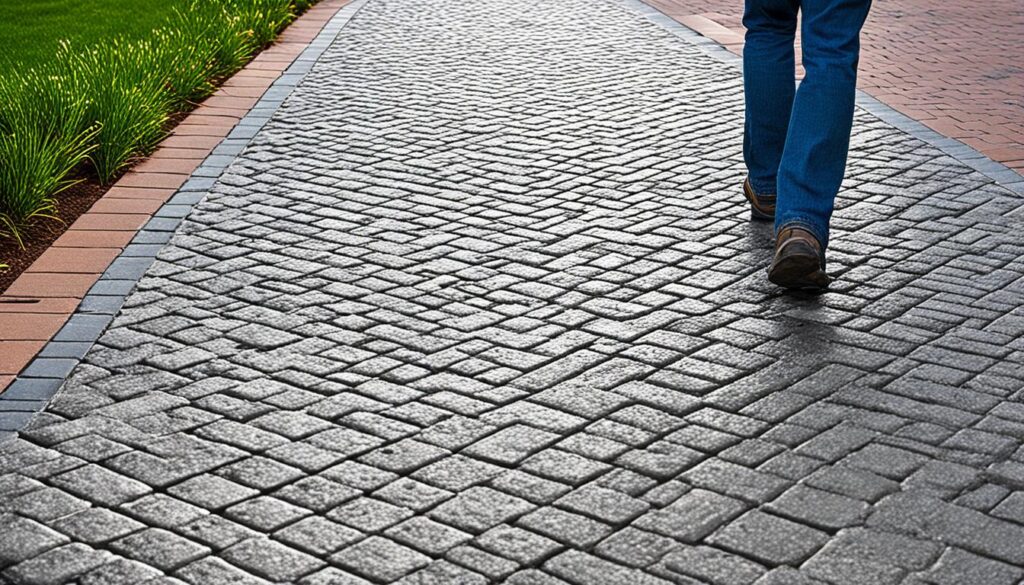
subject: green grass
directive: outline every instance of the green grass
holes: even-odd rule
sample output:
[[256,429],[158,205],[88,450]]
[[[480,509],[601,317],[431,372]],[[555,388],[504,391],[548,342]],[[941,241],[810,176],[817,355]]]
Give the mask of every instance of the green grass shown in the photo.
[[94,44],[120,35],[132,38],[146,38],[180,7],[187,5],[188,0],[0,0],[0,36],[5,47],[2,53],[6,59],[0,58],[0,75],[23,66],[39,66],[52,61],[62,40],[67,40],[78,46]]

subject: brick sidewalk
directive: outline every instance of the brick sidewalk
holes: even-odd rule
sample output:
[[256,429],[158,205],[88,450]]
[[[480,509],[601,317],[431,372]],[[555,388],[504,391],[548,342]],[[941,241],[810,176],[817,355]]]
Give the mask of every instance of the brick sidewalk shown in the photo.
[[[948,137],[960,140],[993,159],[1024,174],[1024,67],[1020,64],[1024,49],[1024,4],[1016,0],[995,0],[991,2],[931,2],[927,0],[894,0],[885,2],[875,2],[863,32],[859,87],[885,103]],[[652,5],[683,23],[739,49],[742,45],[742,3],[729,0],[646,0]]]
[[[742,98],[740,72],[627,0],[564,0],[523,5],[509,0],[369,0],[276,111],[188,215],[53,401],[19,435],[0,444],[0,583],[190,583],[621,585],[876,585],[1019,584],[1024,560],[1024,200],[966,165],[859,109],[847,178],[838,203],[830,259],[836,289],[814,299],[787,295],[765,282],[771,228],[750,222],[740,191]],[[35,387],[21,378],[8,390],[27,397]]]

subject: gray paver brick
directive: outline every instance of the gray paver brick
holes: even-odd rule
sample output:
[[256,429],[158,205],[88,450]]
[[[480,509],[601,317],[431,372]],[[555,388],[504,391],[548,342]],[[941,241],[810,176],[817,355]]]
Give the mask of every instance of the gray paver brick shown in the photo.
[[110,558],[109,553],[101,552],[79,543],[70,543],[47,551],[24,561],[7,569],[1,575],[15,582],[33,584],[60,583],[68,581],[80,575],[105,563]]
[[9,510],[41,522],[52,521],[90,507],[88,503],[76,497],[54,488],[46,488],[29,492],[17,497],[7,503]]
[[937,564],[925,574],[928,581],[940,585],[950,585],[972,581],[988,583],[995,585],[1008,585],[1019,582],[1024,573],[1020,566],[1013,566],[976,555],[954,548],[950,548],[940,558]]
[[825,530],[834,530],[860,523],[867,513],[868,505],[854,499],[803,486],[798,484],[766,506],[766,510]]
[[688,491],[666,507],[649,511],[634,522],[636,526],[675,538],[684,542],[695,543],[700,541],[719,527],[742,513],[746,507],[741,501],[724,496],[714,492],[700,489]]
[[624,585],[628,584],[643,585],[668,585],[669,581],[646,574],[638,569],[627,568],[579,551],[567,551],[553,558],[545,563],[544,568],[569,582],[580,585]]
[[579,515],[554,508],[545,507],[524,516],[516,522],[523,527],[570,546],[580,548],[588,548],[599,542],[613,532],[612,528],[600,522]]
[[217,550],[224,549],[244,540],[256,536],[257,533],[237,523],[217,515],[209,515],[175,528],[177,532]]
[[828,541],[828,535],[821,531],[754,510],[745,514],[732,523],[722,528],[709,538],[708,542],[773,565],[796,565],[806,559]]
[[715,491],[737,498],[753,501],[764,501],[778,495],[784,491],[787,486],[787,482],[775,476],[748,469],[748,468],[721,460],[711,459],[697,466],[682,475],[683,479],[698,487]]
[[346,501],[359,496],[361,492],[354,488],[317,476],[305,478],[282,488],[273,493],[278,498],[317,512],[322,513]]
[[115,558],[113,561],[100,566],[83,575],[78,581],[81,585],[98,585],[110,583],[148,583],[161,578],[159,571],[142,563],[121,558]]
[[193,585],[201,585],[221,583],[237,583],[241,585],[265,585],[269,582],[241,570],[218,558],[208,557],[194,562],[179,570],[174,574],[184,581]]
[[415,472],[412,476],[415,479],[442,489],[451,490],[464,490],[474,485],[485,482],[502,473],[503,468],[493,464],[459,455],[444,459]]
[[290,525],[276,532],[273,536],[280,541],[314,555],[322,556],[336,551],[343,546],[363,538],[361,533],[320,516],[311,516]]
[[271,581],[294,581],[323,567],[325,563],[314,557],[265,538],[252,538],[238,543],[223,551],[221,555],[229,562]]
[[375,581],[395,581],[405,575],[430,563],[430,557],[385,538],[374,536],[347,548],[331,557],[332,562]]
[[224,511],[225,516],[241,524],[262,532],[271,532],[285,525],[293,522],[310,514],[310,511],[277,498],[270,496],[260,496],[231,506]]
[[499,525],[479,536],[474,542],[482,548],[491,552],[511,559],[524,565],[536,565],[538,562],[561,548],[557,542],[545,537],[513,526]]
[[506,559],[474,547],[470,545],[463,545],[451,549],[445,556],[446,560],[484,575],[493,581],[501,581],[516,571],[519,566],[518,563]]
[[328,567],[304,578],[299,581],[299,585],[369,585],[371,582],[333,567]]
[[127,557],[140,561],[164,571],[172,571],[209,553],[210,549],[163,529],[155,528],[147,528],[141,531],[121,538],[112,542],[110,546],[115,551]]
[[534,509],[532,504],[522,499],[485,487],[474,487],[460,493],[454,498],[441,504],[429,514],[432,518],[471,532],[480,533],[492,527],[520,516]]
[[490,582],[483,575],[442,560],[434,562],[422,569],[405,577],[397,582],[402,585],[442,585],[446,584],[461,585],[483,585]]
[[72,537],[81,542],[92,545],[109,541],[126,535],[144,528],[144,524],[105,508],[93,507],[62,518],[54,524],[54,528]]
[[0,540],[0,563],[8,566],[30,558],[47,550],[68,542],[67,537],[34,521],[9,514],[2,514],[0,518],[0,531],[4,535]]
[[698,546],[696,547],[685,547],[670,553],[664,557],[665,567],[673,573],[689,576],[701,581],[725,585],[743,585],[751,583],[765,573],[765,567],[742,557],[709,547]]
[[634,567],[645,567],[653,564],[663,557],[666,553],[681,546],[675,541],[660,535],[631,527],[627,527],[616,532],[599,543],[594,550],[598,555],[623,565]]
[[413,517],[398,524],[386,530],[384,534],[395,541],[408,546],[435,557],[440,556],[448,550],[472,538],[471,534],[459,530],[423,517]]
[[580,514],[591,516],[601,521],[611,524],[624,524],[641,514],[649,508],[649,504],[614,490],[595,486],[585,486],[566,495],[556,501],[555,505]]
[[259,491],[241,485],[215,475],[204,474],[189,479],[183,482],[168,488],[167,492],[171,495],[198,506],[213,510],[220,509],[257,495]]
[[463,451],[467,454],[480,457],[500,464],[511,465],[517,463],[531,454],[554,442],[559,438],[558,434],[524,425],[516,425],[501,430],[496,433],[478,441]]
[[182,525],[205,516],[208,512],[201,508],[163,494],[151,494],[124,505],[119,509],[124,513],[148,525],[168,529]]

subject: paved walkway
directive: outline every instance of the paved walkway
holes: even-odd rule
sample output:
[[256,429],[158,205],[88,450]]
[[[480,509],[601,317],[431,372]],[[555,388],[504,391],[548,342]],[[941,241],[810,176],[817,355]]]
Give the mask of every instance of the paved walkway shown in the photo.
[[[1018,0],[993,0],[981,3],[963,1],[937,2],[926,0],[887,0],[875,2],[862,35],[862,57],[859,70],[859,86],[880,100],[948,137],[962,141],[993,159],[1024,173],[1024,69],[1019,61],[1024,48],[1024,5]],[[742,45],[742,3],[734,0],[645,0],[674,17],[730,44]]]
[[166,583],[443,584],[590,585],[1017,584],[1024,564],[1024,200],[921,142],[859,111],[846,188],[841,195],[831,256],[836,290],[817,298],[788,297],[764,282],[770,228],[749,222],[740,193],[740,73],[616,0],[565,0],[524,4],[507,0],[371,0],[342,31],[303,83],[191,214],[55,400],[18,438],[0,444],[0,583]]

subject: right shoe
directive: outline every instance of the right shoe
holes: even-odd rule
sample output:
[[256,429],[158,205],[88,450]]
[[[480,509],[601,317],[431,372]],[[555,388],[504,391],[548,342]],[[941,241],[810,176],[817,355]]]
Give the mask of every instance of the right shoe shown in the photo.
[[755,220],[760,220],[765,221],[774,219],[776,207],[776,195],[770,195],[760,194],[755,191],[747,177],[743,184],[743,191],[744,195],[751,205],[751,218]]
[[808,231],[798,227],[783,226],[779,231],[776,239],[775,252],[768,274],[768,280],[787,289],[809,291],[824,291],[829,287],[830,279],[825,271],[825,260],[822,248],[815,236]]

